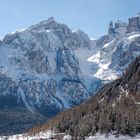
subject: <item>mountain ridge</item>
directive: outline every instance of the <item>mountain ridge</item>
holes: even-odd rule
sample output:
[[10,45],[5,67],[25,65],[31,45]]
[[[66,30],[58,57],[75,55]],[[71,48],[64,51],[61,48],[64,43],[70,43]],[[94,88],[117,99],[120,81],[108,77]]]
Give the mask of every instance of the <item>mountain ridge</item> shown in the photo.
[[[85,101],[91,97],[96,91],[106,83],[112,81],[122,74],[129,64],[133,60],[140,55],[140,41],[139,22],[140,16],[131,18],[128,24],[118,21],[114,25],[110,21],[108,32],[105,36],[95,40],[91,40],[83,31],[79,30],[74,32],[64,24],[59,24],[53,17],[47,20],[31,26],[21,31],[6,35],[0,43],[0,74],[1,82],[0,80],[1,90],[0,97],[6,101],[1,106],[7,107],[7,103],[12,95],[15,105],[13,109],[18,105],[22,105],[23,108],[28,110],[29,114],[39,114],[42,119],[42,115],[47,118],[45,121],[67,108],[72,107]],[[17,119],[15,115],[15,120]]]

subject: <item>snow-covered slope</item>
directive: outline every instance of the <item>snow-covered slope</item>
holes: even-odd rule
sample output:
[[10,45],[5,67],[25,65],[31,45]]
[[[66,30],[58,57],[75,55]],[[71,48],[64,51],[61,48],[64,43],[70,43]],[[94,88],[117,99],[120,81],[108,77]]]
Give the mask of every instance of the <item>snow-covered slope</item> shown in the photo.
[[[28,136],[28,134],[22,134],[10,136],[4,136],[0,137],[0,140],[5,140],[3,139],[10,140],[39,140],[43,139],[52,140],[52,139],[57,140],[61,139],[62,140],[73,140],[73,138],[71,136],[64,133],[53,133],[52,131],[48,130],[49,131],[39,133],[39,134],[34,135],[36,136]],[[140,135],[136,135],[135,137],[125,136],[121,135],[117,137],[114,136],[116,135],[111,134],[105,135],[98,133],[94,136],[91,136],[85,137],[85,140],[140,140]]]
[[9,140],[53,140],[51,139],[58,140],[58,139],[65,140],[72,140],[72,137],[69,135],[64,134],[66,133],[55,133],[50,130],[49,130],[45,132],[41,132],[38,134],[33,136],[29,136],[27,133],[23,134],[14,135],[10,136],[2,136],[1,135],[0,140],[6,140],[4,139]]

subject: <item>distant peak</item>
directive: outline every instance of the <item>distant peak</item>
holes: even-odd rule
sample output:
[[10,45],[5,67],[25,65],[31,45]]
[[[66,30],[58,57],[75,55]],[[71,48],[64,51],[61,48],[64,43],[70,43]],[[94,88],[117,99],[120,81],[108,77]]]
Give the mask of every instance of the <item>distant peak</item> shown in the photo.
[[78,35],[88,38],[88,36],[83,30],[79,29],[71,32],[78,34],[76,35]]
[[54,17],[52,17],[48,18],[48,19],[41,22],[35,25],[30,26],[28,29],[34,30],[47,29],[48,27],[48,29],[52,28],[57,27],[59,23],[56,21],[55,21]]
[[48,21],[50,21],[55,20],[53,16],[49,18],[48,17]]
[[127,24],[127,23],[121,20],[117,20],[116,23],[123,24]]
[[117,22],[115,24],[115,28],[126,27],[127,27],[127,23],[121,20],[117,20]]
[[78,30],[74,30],[73,32],[80,33],[84,33],[84,31],[80,29],[76,29]]
[[112,19],[109,23],[109,27],[113,27],[113,22]]
[[111,21],[109,22],[108,35],[110,35],[114,34],[114,26],[113,21]]
[[52,17],[48,18],[48,19],[41,22],[38,24],[45,24],[46,23],[47,24],[51,22],[52,23],[53,22],[57,23],[54,18],[55,17]]

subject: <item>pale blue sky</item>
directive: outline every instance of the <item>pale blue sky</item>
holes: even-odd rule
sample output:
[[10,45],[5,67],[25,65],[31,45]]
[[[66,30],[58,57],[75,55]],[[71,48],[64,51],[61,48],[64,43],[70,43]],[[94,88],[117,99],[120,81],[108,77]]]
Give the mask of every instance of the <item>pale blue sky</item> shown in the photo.
[[66,24],[71,28],[74,30],[79,28],[86,32],[91,37],[95,38],[103,35],[107,32],[108,24],[110,20],[116,21],[118,19],[122,20],[127,21],[128,18],[134,16],[139,12],[140,12],[140,0],[0,0],[0,37],[4,36],[6,34],[14,31],[18,29],[24,28],[37,23],[43,20],[45,20],[52,16],[58,21]]

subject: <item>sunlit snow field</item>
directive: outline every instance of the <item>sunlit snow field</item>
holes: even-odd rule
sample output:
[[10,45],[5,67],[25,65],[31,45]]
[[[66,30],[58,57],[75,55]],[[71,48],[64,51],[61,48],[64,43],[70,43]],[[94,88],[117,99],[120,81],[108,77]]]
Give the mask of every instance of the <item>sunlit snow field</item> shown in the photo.
[[[22,134],[10,136],[2,136],[1,135],[0,140],[38,140],[42,139],[45,140],[43,139],[48,140],[53,140],[51,139],[57,140],[57,137],[56,139],[54,138],[56,135],[60,135],[62,136],[62,140],[72,140],[72,137],[69,135],[67,135],[63,133],[56,134],[58,133],[53,133],[53,132],[48,130],[47,132],[40,132],[40,133],[33,136],[29,136],[26,134]],[[134,137],[127,136],[123,136],[115,137],[115,135],[109,134],[108,136],[99,134],[98,132],[95,136],[91,136],[85,137],[85,140],[140,140],[140,135],[138,135]]]

